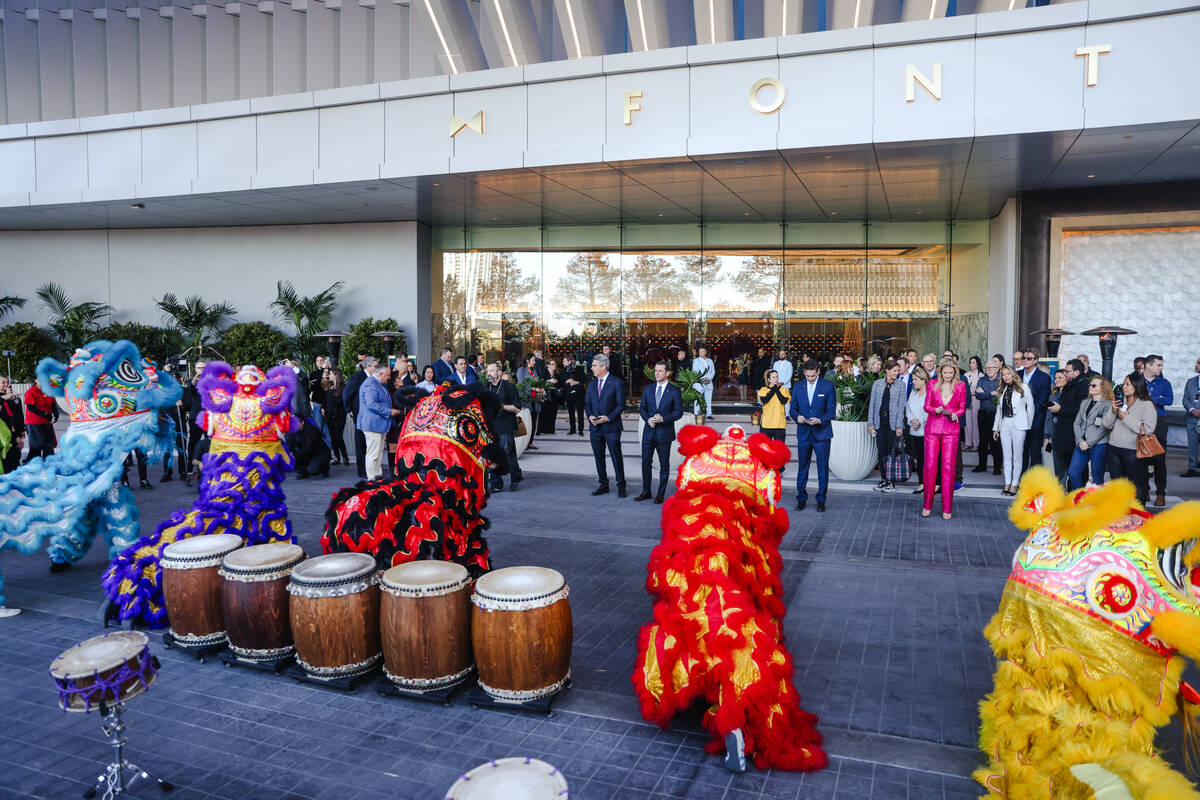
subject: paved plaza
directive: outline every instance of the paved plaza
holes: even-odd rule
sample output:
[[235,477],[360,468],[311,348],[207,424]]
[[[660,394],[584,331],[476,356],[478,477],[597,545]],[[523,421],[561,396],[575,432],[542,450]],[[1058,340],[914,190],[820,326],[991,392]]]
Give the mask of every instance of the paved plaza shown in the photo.
[[[781,547],[788,612],[785,628],[804,708],[818,715],[832,763],[814,775],[773,771],[732,775],[704,751],[698,709],[664,731],[642,720],[631,686],[637,632],[652,610],[643,586],[647,557],[659,537],[660,506],[632,501],[640,486],[635,458],[629,458],[630,498],[589,496],[595,482],[587,439],[558,435],[521,459],[528,476],[518,492],[494,495],[487,508],[493,566],[542,565],[562,571],[570,584],[575,633],[572,663],[574,686],[556,701],[552,717],[472,707],[460,696],[448,707],[379,695],[367,687],[351,695],[249,670],[224,668],[215,658],[203,664],[151,640],[162,667],[157,684],[128,704],[130,758],[178,785],[172,799],[224,798],[439,799],[461,774],[488,759],[530,755],[558,766],[580,800],[672,798],[891,800],[948,800],[980,796],[969,775],[978,762],[976,705],[991,686],[992,658],[981,631],[997,606],[1018,535],[993,487],[968,471],[968,493],[957,502],[954,521],[918,518],[919,498],[904,487],[889,496],[835,484],[826,513],[792,511],[794,464],[784,474],[791,525]],[[73,798],[87,789],[107,754],[97,717],[59,712],[47,667],[62,650],[101,631],[97,616],[105,549],[97,545],[73,570],[51,576],[45,555],[0,554],[10,604],[26,611],[0,623],[0,660],[6,679],[0,689],[0,798]],[[353,468],[335,467],[332,479],[286,483],[289,510],[300,542],[310,555],[318,554],[323,511],[333,490],[353,480]],[[178,481],[135,492],[146,530],[196,495]],[[626,424],[625,451],[634,454],[634,426]],[[134,796],[162,797],[152,785]]]

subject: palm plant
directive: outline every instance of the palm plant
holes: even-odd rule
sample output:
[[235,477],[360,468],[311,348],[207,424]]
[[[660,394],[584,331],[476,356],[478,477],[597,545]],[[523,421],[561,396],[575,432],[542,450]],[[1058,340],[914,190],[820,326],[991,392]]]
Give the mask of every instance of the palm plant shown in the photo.
[[26,302],[25,298],[14,296],[0,296],[0,320],[18,308],[22,308]]
[[296,334],[287,342],[290,355],[303,363],[309,363],[318,355],[324,354],[325,343],[316,339],[314,334],[329,327],[338,304],[337,295],[344,286],[344,281],[338,281],[312,297],[300,296],[290,281],[280,280],[277,284],[277,298],[269,304],[274,310],[277,318],[292,325]]
[[82,346],[92,339],[99,328],[104,317],[112,313],[112,308],[108,304],[92,301],[86,301],[75,303],[71,301],[63,286],[54,282],[48,282],[37,288],[35,294],[50,318],[50,328],[60,347],[69,353]]
[[162,312],[164,322],[179,331],[187,338],[189,347],[186,352],[198,359],[203,358],[205,350],[216,352],[211,346],[211,342],[220,332],[224,326],[237,312],[236,308],[228,302],[210,303],[197,295],[188,296],[181,301],[172,293],[166,293],[156,304]]
[[[703,374],[687,369],[679,369],[672,376],[669,381],[680,389],[684,409],[690,409],[694,404],[699,406],[701,414],[708,414],[708,408],[703,393],[695,388],[706,377],[711,377],[707,369]],[[644,376],[650,381],[654,380],[653,366],[647,365],[643,369]]]

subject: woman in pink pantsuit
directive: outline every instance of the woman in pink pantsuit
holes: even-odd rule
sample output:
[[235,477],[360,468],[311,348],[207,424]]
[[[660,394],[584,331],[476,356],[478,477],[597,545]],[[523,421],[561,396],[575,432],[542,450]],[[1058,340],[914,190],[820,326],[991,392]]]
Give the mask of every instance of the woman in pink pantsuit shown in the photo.
[[959,370],[951,360],[943,360],[938,369],[938,379],[926,390],[925,409],[929,416],[925,428],[924,475],[924,502],[922,517],[929,517],[932,508],[937,472],[940,465],[940,481],[942,497],[943,519],[951,519],[956,462],[960,433],[959,419],[965,412],[967,384],[959,379]]

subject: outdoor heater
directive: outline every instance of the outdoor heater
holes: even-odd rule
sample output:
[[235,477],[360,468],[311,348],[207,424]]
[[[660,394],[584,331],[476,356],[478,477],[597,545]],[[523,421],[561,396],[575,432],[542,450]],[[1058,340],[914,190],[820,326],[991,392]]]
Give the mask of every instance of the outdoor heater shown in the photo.
[[349,332],[338,329],[331,329],[314,334],[316,337],[325,338],[329,341],[329,353],[335,366],[339,363],[341,340],[349,335]]
[[394,367],[393,358],[393,345],[396,340],[404,336],[404,331],[390,330],[379,331],[375,332],[371,335],[384,340],[387,362],[390,367]]
[[1045,337],[1046,356],[1039,359],[1039,363],[1047,363],[1052,378],[1058,367],[1058,359],[1063,336],[1074,335],[1074,332],[1059,328],[1048,328],[1034,331],[1029,335]]
[[1102,374],[1107,380],[1112,381],[1112,376],[1116,344],[1119,336],[1135,335],[1137,331],[1117,326],[1101,326],[1084,331],[1082,335],[1094,335],[1099,337],[1099,344],[1102,360]]

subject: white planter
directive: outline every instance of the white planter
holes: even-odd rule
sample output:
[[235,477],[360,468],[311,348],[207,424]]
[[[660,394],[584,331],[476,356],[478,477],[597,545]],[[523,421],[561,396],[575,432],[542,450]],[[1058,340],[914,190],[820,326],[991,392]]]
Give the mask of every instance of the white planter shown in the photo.
[[878,453],[874,438],[869,435],[867,422],[852,422],[835,420],[831,422],[833,433],[829,462],[829,467],[834,476],[841,480],[856,481],[864,479],[878,463]]
[[[525,450],[530,440],[530,436],[528,432],[525,436],[515,437],[514,442],[516,452],[519,459]],[[532,432],[532,420],[531,413],[528,408],[521,408],[518,413],[518,417],[524,422],[527,431]]]
[[[671,470],[677,470],[682,464],[684,459],[679,451],[677,442],[672,445],[671,451],[670,464]],[[684,413],[681,418],[674,423],[675,427],[676,433],[683,427],[687,425],[695,424],[696,418],[694,414],[690,413]],[[640,458],[641,448],[641,444],[645,423],[639,414],[638,423],[637,453]],[[657,466],[657,460],[654,461],[656,468]]]

